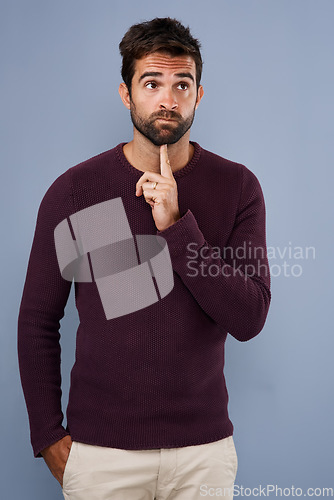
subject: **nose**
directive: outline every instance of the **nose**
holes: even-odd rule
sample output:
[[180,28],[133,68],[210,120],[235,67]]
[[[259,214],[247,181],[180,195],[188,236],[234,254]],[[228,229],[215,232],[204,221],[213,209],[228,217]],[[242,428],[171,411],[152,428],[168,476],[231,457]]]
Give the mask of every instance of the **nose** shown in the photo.
[[178,104],[175,97],[174,93],[172,89],[164,89],[164,90],[161,95],[160,106],[161,109],[171,110],[175,110],[178,108]]

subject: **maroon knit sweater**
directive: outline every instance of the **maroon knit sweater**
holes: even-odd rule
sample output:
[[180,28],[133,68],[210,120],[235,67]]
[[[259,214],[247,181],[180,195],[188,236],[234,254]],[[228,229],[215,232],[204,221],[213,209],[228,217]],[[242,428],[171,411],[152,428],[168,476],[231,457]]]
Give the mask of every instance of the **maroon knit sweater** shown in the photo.
[[[54,182],[45,195],[40,206],[19,315],[18,332],[18,349],[21,378],[30,420],[31,440],[35,456],[40,456],[40,451],[68,434],[76,441],[96,445],[128,449],[143,449],[180,447],[211,442],[232,435],[233,427],[228,415],[228,396],[223,373],[225,340],[228,333],[240,341],[249,340],[260,332],[266,319],[270,301],[270,281],[265,239],[265,206],[258,179],[244,166],[224,159],[192,143],[195,148],[191,162],[174,174],[177,184],[181,219],[162,232],[157,232],[150,207],[142,197],[135,197],[135,184],[143,173],[129,164],[123,153],[123,144],[69,169]],[[96,204],[121,197],[133,235],[158,234],[166,239],[173,269],[174,287],[168,295],[149,306],[122,316],[107,320],[95,282],[89,283],[75,283],[75,296],[80,322],[77,333],[76,360],[72,370],[66,431],[62,425],[59,326],[72,284],[61,276],[55,248],[54,230],[59,223],[74,213]]]

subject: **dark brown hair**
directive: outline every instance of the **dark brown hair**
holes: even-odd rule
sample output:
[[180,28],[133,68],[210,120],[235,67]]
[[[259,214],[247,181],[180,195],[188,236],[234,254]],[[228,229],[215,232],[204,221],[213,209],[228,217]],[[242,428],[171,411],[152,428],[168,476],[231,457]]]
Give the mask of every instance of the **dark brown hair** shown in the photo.
[[196,66],[196,83],[198,88],[200,84],[203,63],[200,51],[200,43],[197,39],[193,38],[188,27],[184,27],[178,20],[167,17],[168,18],[157,18],[131,26],[124,36],[119,45],[120,52],[122,57],[122,67],[121,71],[122,77],[131,95],[131,85],[135,70],[135,61],[153,52],[165,52],[172,56],[183,55],[190,55],[194,59]]

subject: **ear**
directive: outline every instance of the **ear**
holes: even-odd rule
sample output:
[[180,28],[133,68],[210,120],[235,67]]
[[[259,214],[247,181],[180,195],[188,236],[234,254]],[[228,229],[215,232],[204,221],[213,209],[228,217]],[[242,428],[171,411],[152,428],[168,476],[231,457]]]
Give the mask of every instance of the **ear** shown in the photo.
[[118,90],[123,103],[126,107],[128,109],[130,109],[130,95],[127,86],[123,81],[119,86],[119,90]]
[[201,84],[198,89],[196,102],[195,109],[197,109],[202,98],[204,94],[204,90]]

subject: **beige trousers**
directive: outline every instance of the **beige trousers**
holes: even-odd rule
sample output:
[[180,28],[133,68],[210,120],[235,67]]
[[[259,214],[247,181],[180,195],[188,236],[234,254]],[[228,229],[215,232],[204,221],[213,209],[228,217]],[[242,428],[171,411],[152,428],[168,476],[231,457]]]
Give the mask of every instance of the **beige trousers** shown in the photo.
[[168,449],[136,450],[127,450],[94,446],[77,442],[73,442],[64,473],[63,486],[63,492],[65,500],[171,500],[193,500],[218,497],[233,499],[233,487],[237,470],[237,456],[232,436],[224,439],[206,444]]

